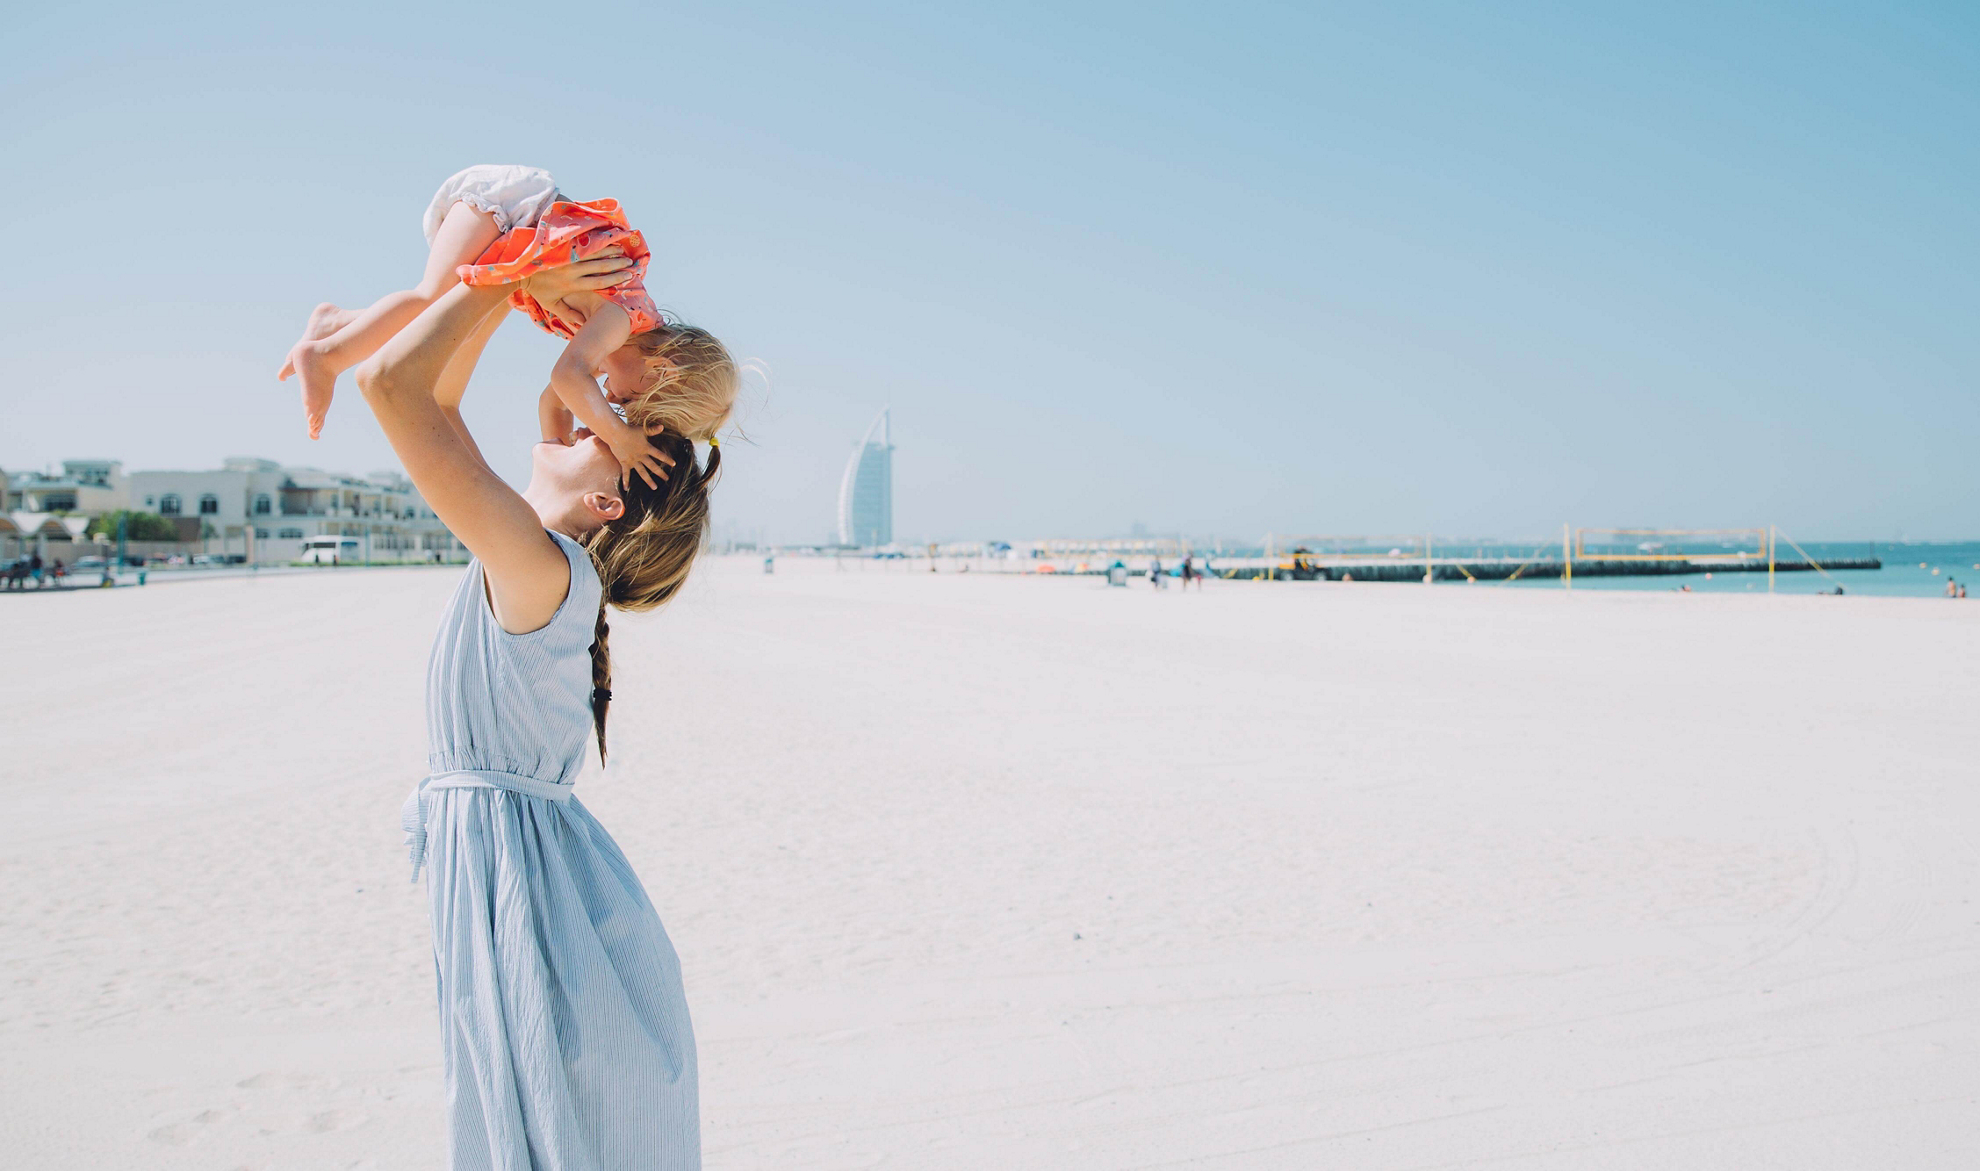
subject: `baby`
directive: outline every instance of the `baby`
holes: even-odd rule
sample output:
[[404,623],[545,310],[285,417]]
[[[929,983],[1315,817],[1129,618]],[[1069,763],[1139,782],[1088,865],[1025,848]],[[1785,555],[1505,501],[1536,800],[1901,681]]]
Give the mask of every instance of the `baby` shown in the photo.
[[482,165],[465,169],[443,183],[424,216],[429,255],[424,276],[414,288],[388,294],[360,312],[319,304],[277,377],[299,376],[310,437],[319,436],[338,375],[364,360],[460,280],[476,286],[513,283],[544,269],[611,254],[631,258],[632,280],[593,292],[577,292],[550,306],[541,305],[520,283],[509,301],[545,329],[568,340],[538,410],[547,432],[554,423],[570,433],[572,418],[606,441],[628,476],[636,471],[650,484],[663,465],[646,434],[664,427],[687,439],[712,441],[732,410],[740,381],[736,365],[721,343],[705,331],[665,320],[642,284],[650,253],[642,234],[630,227],[616,200],[567,201],[547,172],[531,167]]

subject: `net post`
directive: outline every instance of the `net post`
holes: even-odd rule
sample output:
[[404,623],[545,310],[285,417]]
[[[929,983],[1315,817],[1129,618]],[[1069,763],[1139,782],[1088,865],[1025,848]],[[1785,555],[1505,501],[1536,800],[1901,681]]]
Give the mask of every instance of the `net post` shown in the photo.
[[1776,526],[1769,524],[1767,532],[1768,582],[1768,592],[1771,594],[1775,592],[1775,562]]
[[1432,552],[1433,534],[1425,534],[1425,572],[1423,581],[1425,585],[1433,585],[1433,570]]
[[1572,589],[1572,555],[1570,531],[1572,527],[1564,522],[1562,543],[1563,557],[1563,577],[1564,589]]

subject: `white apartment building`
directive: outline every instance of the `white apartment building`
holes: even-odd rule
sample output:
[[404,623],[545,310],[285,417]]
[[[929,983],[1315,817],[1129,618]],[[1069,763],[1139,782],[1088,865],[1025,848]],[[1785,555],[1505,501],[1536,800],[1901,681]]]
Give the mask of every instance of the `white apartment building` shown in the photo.
[[64,460],[60,471],[22,472],[11,475],[0,473],[0,484],[5,486],[4,510],[37,513],[96,515],[110,510],[129,507],[128,484],[118,460]]
[[353,536],[361,541],[365,559],[392,561],[465,560],[465,550],[432,512],[410,481],[394,470],[359,477],[305,468],[286,468],[274,461],[235,456],[213,471],[138,471],[128,475],[128,507],[159,514],[170,519],[198,518],[208,552],[246,557],[255,562],[278,563],[297,559],[307,539],[321,535]]

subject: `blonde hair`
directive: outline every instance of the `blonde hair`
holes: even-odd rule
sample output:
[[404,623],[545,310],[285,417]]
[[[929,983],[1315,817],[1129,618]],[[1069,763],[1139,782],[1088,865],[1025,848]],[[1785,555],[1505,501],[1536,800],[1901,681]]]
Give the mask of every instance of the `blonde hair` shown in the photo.
[[593,673],[592,711],[601,764],[606,756],[606,717],[611,695],[607,605],[629,612],[649,611],[669,601],[685,582],[710,524],[709,491],[721,465],[720,448],[711,448],[705,468],[697,463],[692,442],[671,430],[651,437],[651,444],[675,460],[668,477],[649,489],[637,474],[622,491],[623,513],[594,532],[585,540],[603,587],[591,652]]
[[715,438],[734,408],[740,388],[740,368],[721,342],[704,329],[675,322],[664,322],[656,328],[632,336],[626,344],[636,347],[645,359],[651,383],[623,404],[628,422],[641,427],[664,426],[669,433],[704,442]]

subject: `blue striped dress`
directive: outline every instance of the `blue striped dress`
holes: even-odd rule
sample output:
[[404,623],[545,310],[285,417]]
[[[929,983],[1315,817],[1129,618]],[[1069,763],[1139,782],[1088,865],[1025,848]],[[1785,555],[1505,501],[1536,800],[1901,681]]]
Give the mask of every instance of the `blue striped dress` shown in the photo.
[[700,1167],[696,1054],[677,956],[638,879],[612,838],[571,794],[592,734],[590,648],[602,590],[590,557],[575,541],[553,532],[571,567],[567,597],[546,627],[520,636],[503,631],[489,608],[481,565],[471,563],[442,620],[430,658],[427,693],[431,773],[408,799],[403,817],[417,878],[422,859],[426,867],[437,973],[452,1167],[457,1171],[679,1171]]

